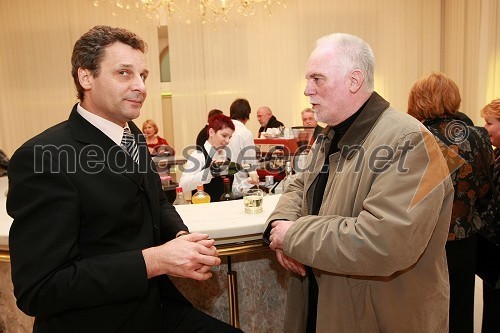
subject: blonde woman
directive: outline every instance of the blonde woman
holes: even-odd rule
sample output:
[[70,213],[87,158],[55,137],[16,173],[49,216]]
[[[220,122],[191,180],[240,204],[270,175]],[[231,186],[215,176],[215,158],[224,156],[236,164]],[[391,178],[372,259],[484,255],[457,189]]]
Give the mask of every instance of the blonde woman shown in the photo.
[[155,151],[155,147],[156,148],[163,145],[169,146],[168,142],[163,138],[159,136],[158,135],[158,127],[154,121],[150,119],[149,119],[144,122],[142,127],[142,131],[146,138],[149,152],[153,155],[153,154],[156,155]]

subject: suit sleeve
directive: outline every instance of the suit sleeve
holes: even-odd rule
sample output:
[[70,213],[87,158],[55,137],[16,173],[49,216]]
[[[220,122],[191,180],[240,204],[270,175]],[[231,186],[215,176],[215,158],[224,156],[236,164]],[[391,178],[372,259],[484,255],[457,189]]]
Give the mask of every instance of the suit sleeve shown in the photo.
[[160,219],[161,241],[162,244],[175,238],[176,234],[181,231],[185,231],[189,232],[188,227],[184,223],[181,217],[178,213],[175,208],[167,199],[164,191],[163,191],[159,177],[156,177],[155,185],[159,195],[160,211]]
[[132,251],[101,255],[97,254],[82,258],[79,253],[80,204],[81,200],[74,185],[64,172],[54,172],[52,168],[59,166],[55,158],[43,153],[39,150],[27,147],[19,149],[13,156],[9,170],[9,193],[7,203],[7,211],[14,219],[9,236],[9,242],[14,290],[19,308],[27,314],[33,316],[49,315],[72,309],[79,309],[117,302],[146,295],[148,288],[147,274],[143,257],[140,249]]

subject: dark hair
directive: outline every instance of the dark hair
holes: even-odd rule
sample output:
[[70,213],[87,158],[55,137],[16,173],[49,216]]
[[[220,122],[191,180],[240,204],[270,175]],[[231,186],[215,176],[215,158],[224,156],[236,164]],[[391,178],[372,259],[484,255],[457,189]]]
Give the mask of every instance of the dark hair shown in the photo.
[[233,101],[233,102],[230,107],[230,116],[232,119],[239,120],[246,120],[250,119],[251,108],[249,102],[245,99],[240,98]]
[[232,121],[229,117],[222,114],[218,115],[216,115],[211,117],[208,121],[208,129],[212,128],[215,132],[216,132],[225,128],[229,128],[234,131],[235,127]]
[[130,31],[122,28],[115,28],[108,26],[100,25],[92,28],[88,32],[81,36],[74,46],[71,60],[72,68],[72,74],[77,91],[77,96],[81,102],[84,97],[84,90],[79,81],[78,74],[78,68],[89,69],[95,78],[100,74],[100,65],[104,56],[105,49],[116,42],[120,42],[140,51],[145,53],[148,45],[138,36]]
[[224,113],[221,110],[217,109],[213,109],[209,111],[208,115],[207,120],[216,115],[219,115]]

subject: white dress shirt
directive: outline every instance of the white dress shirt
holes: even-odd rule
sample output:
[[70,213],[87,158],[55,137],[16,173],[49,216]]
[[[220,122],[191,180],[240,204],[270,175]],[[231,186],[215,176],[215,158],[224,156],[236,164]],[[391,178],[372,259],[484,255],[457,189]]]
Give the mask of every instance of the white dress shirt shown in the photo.
[[[182,187],[185,192],[195,190],[197,185],[210,183],[213,178],[209,168],[204,168],[206,162],[203,152],[195,149],[190,155],[187,160],[182,171],[182,175],[179,181],[179,186]],[[244,190],[255,186],[248,182],[248,176],[246,170],[242,170],[234,175],[232,190],[235,197],[241,197]],[[204,145],[204,147],[213,161],[220,160],[226,160],[226,154],[225,150],[217,151],[207,140]]]
[[[124,132],[124,128],[112,122],[97,115],[86,110],[79,104],[77,106],[77,112],[86,120],[102,132],[107,136],[114,142],[119,146],[121,146],[121,142]],[[128,128],[128,125],[124,126]]]
[[231,120],[235,126],[235,131],[234,131],[228,146],[230,150],[231,154],[231,160],[240,164],[245,164],[256,165],[257,162],[256,157],[256,152],[255,145],[252,133],[242,122],[234,119]]

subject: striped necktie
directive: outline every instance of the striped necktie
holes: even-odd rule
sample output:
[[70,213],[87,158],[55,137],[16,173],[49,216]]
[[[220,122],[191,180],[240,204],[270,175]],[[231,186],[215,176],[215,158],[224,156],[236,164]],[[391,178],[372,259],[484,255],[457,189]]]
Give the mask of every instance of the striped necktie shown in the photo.
[[124,133],[121,141],[121,145],[130,156],[131,156],[135,163],[139,164],[138,146],[137,145],[134,138],[133,134],[131,133],[129,128],[127,127],[128,128],[124,128]]

